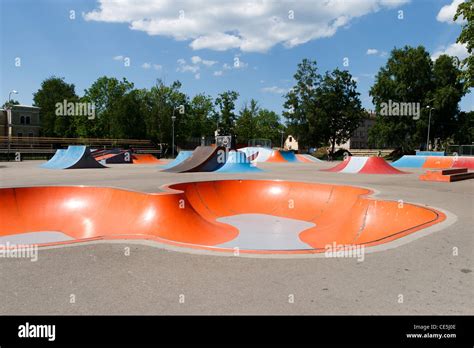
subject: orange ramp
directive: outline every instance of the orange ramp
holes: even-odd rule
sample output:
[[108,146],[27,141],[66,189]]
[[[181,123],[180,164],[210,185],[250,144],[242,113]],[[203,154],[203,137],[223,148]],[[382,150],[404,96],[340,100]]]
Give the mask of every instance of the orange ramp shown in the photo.
[[286,163],[288,162],[282,155],[279,150],[273,150],[270,155],[266,160],[266,162],[279,163]]
[[425,168],[436,168],[440,169],[451,168],[453,165],[454,161],[454,157],[431,156],[427,156],[425,162],[422,167]]
[[326,246],[332,243],[368,246],[382,244],[415,232],[444,220],[446,215],[433,209],[406,203],[401,206],[398,202],[372,199],[368,197],[371,191],[356,187],[326,184],[262,180],[223,180],[217,181],[182,183],[165,187],[165,192],[152,194],[103,187],[40,187],[0,189],[0,238],[32,232],[55,231],[64,233],[70,240],[58,242],[45,241],[42,245],[60,244],[99,239],[146,239],[187,247],[231,252],[234,250],[218,246],[236,238],[240,231],[234,226],[216,221],[220,218],[245,214],[261,214],[299,220],[312,223],[311,227],[299,233],[299,239],[309,247],[304,250],[255,250],[251,248],[240,251],[246,253],[313,253],[324,252]]
[[161,161],[151,154],[133,154],[132,157],[133,164],[165,164],[163,163],[165,162]]
[[474,178],[474,172],[468,172],[468,168],[456,168],[452,169],[430,170],[423,174],[419,176],[419,179],[423,181],[447,182],[453,182],[465,180],[472,179]]

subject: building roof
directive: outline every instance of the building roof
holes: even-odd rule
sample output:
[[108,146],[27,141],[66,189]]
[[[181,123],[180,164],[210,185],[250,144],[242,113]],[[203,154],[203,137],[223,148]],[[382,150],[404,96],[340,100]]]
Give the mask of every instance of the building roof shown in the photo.
[[12,107],[19,107],[28,108],[39,109],[41,108],[34,106],[30,105],[14,104],[16,105],[12,105]]

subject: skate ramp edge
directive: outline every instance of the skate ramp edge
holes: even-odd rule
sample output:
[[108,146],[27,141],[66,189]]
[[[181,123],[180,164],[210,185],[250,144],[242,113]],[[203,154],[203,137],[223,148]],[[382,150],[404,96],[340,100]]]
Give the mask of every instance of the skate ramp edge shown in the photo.
[[[437,210],[408,203],[401,207],[397,201],[382,200],[369,198],[370,190],[356,187],[326,184],[263,180],[220,180],[174,184],[164,187],[165,192],[151,194],[111,188],[78,186],[13,188],[0,188],[0,233],[1,241],[6,242],[11,237],[19,238],[26,233],[56,232],[64,234],[49,241],[44,236],[40,238],[42,246],[108,239],[146,239],[181,247],[229,252],[238,247],[239,225],[252,225],[244,218],[250,214],[263,217],[292,219],[285,223],[295,225],[296,236],[282,235],[282,230],[269,228],[259,232],[252,245],[252,231],[242,232],[241,240],[245,240],[244,248],[239,248],[242,253],[324,253],[329,245],[375,246],[398,239],[440,222],[446,218],[445,214]],[[290,241],[287,247],[279,241],[271,239],[281,237]],[[277,249],[260,249],[266,245],[278,245]],[[307,247],[295,249],[301,242]],[[232,245],[231,249],[220,245]]]

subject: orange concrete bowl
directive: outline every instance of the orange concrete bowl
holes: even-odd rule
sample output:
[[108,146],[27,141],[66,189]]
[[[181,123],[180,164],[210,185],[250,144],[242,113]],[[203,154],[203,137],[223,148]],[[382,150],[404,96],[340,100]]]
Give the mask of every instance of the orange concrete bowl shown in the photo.
[[238,251],[243,253],[282,254],[322,253],[329,244],[374,246],[392,241],[443,221],[446,217],[442,212],[413,204],[369,198],[370,190],[356,187],[327,184],[264,180],[219,180],[176,184],[164,186],[162,192],[151,194],[112,188],[78,186],[6,188],[0,189],[0,243],[13,236],[17,238],[22,235],[55,231],[64,234],[69,239],[58,241],[43,241],[36,244],[43,246],[107,239],[147,239],[183,247],[235,253],[235,248],[219,247],[239,236],[239,230],[234,226],[217,221],[221,218],[243,214],[260,214],[303,221],[313,226],[299,232],[296,237],[308,248],[268,250],[246,248]]

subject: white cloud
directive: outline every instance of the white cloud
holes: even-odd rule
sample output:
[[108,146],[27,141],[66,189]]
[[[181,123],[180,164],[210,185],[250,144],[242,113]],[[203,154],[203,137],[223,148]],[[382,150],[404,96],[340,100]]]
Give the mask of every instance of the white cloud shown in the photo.
[[191,56],[191,60],[193,64],[198,64],[203,60],[198,56],[193,56],[192,58]]
[[217,61],[209,60],[202,59],[202,58],[198,56],[195,56],[191,57],[191,62],[196,65],[198,64],[202,64],[208,67],[212,66],[217,63]]
[[[436,18],[437,20],[441,22],[445,22],[450,24],[454,23],[453,18],[456,12],[457,8],[464,0],[454,0],[451,4],[443,6],[440,10]],[[457,18],[459,19],[455,22],[459,24],[464,22],[464,18]]]
[[153,66],[153,69],[157,70],[161,70],[162,69],[162,65],[158,64],[152,64],[148,62],[144,62],[146,63],[143,63],[141,67],[145,69],[151,69]]
[[372,48],[368,48],[366,52],[367,55],[376,55],[381,57],[385,57],[389,54],[385,51],[379,51],[378,49]]
[[190,65],[185,62],[187,61],[181,58],[177,60],[178,66],[176,70],[176,71],[181,72],[190,72],[194,74],[196,74],[200,69],[201,68],[197,65]]
[[445,54],[451,56],[455,56],[462,60],[468,56],[468,53],[467,48],[465,44],[455,43],[452,44],[446,47],[442,47],[438,50],[431,56],[432,60],[436,60],[440,55]]
[[201,67],[202,65],[208,68],[219,62],[215,61],[202,59],[201,57],[197,56],[192,56],[190,60],[192,64],[188,64],[185,59],[181,58],[177,60],[178,67],[177,67],[176,71],[186,73],[184,72],[189,72],[193,74],[194,74],[195,79],[200,79],[201,75],[200,74]]
[[203,60],[202,63],[203,64],[209,67],[212,66],[217,63],[217,61],[207,60]]
[[223,75],[223,71],[221,70],[217,70],[219,71],[214,71],[213,75],[216,76],[222,76]]
[[270,86],[272,87],[265,87],[260,90],[265,93],[269,93],[281,95],[286,93],[290,90],[275,86]]
[[120,55],[116,55],[118,56],[114,56],[113,59],[114,60],[123,60],[124,58],[124,56]]
[[[264,52],[276,45],[281,44],[286,47],[294,47],[315,39],[333,36],[340,28],[348,25],[352,20],[385,9],[396,8],[410,0],[374,0],[352,1],[293,1],[289,0],[273,1],[258,1],[238,0],[230,1],[208,0],[205,6],[199,1],[191,0],[181,0],[178,7],[170,0],[99,0],[98,8],[84,14],[85,20],[128,24],[131,29],[145,32],[150,35],[167,36],[179,41],[186,40],[193,49],[208,49],[223,51],[234,48],[250,52]],[[290,19],[289,10],[293,11],[294,19]],[[179,16],[180,9],[184,12]]]

